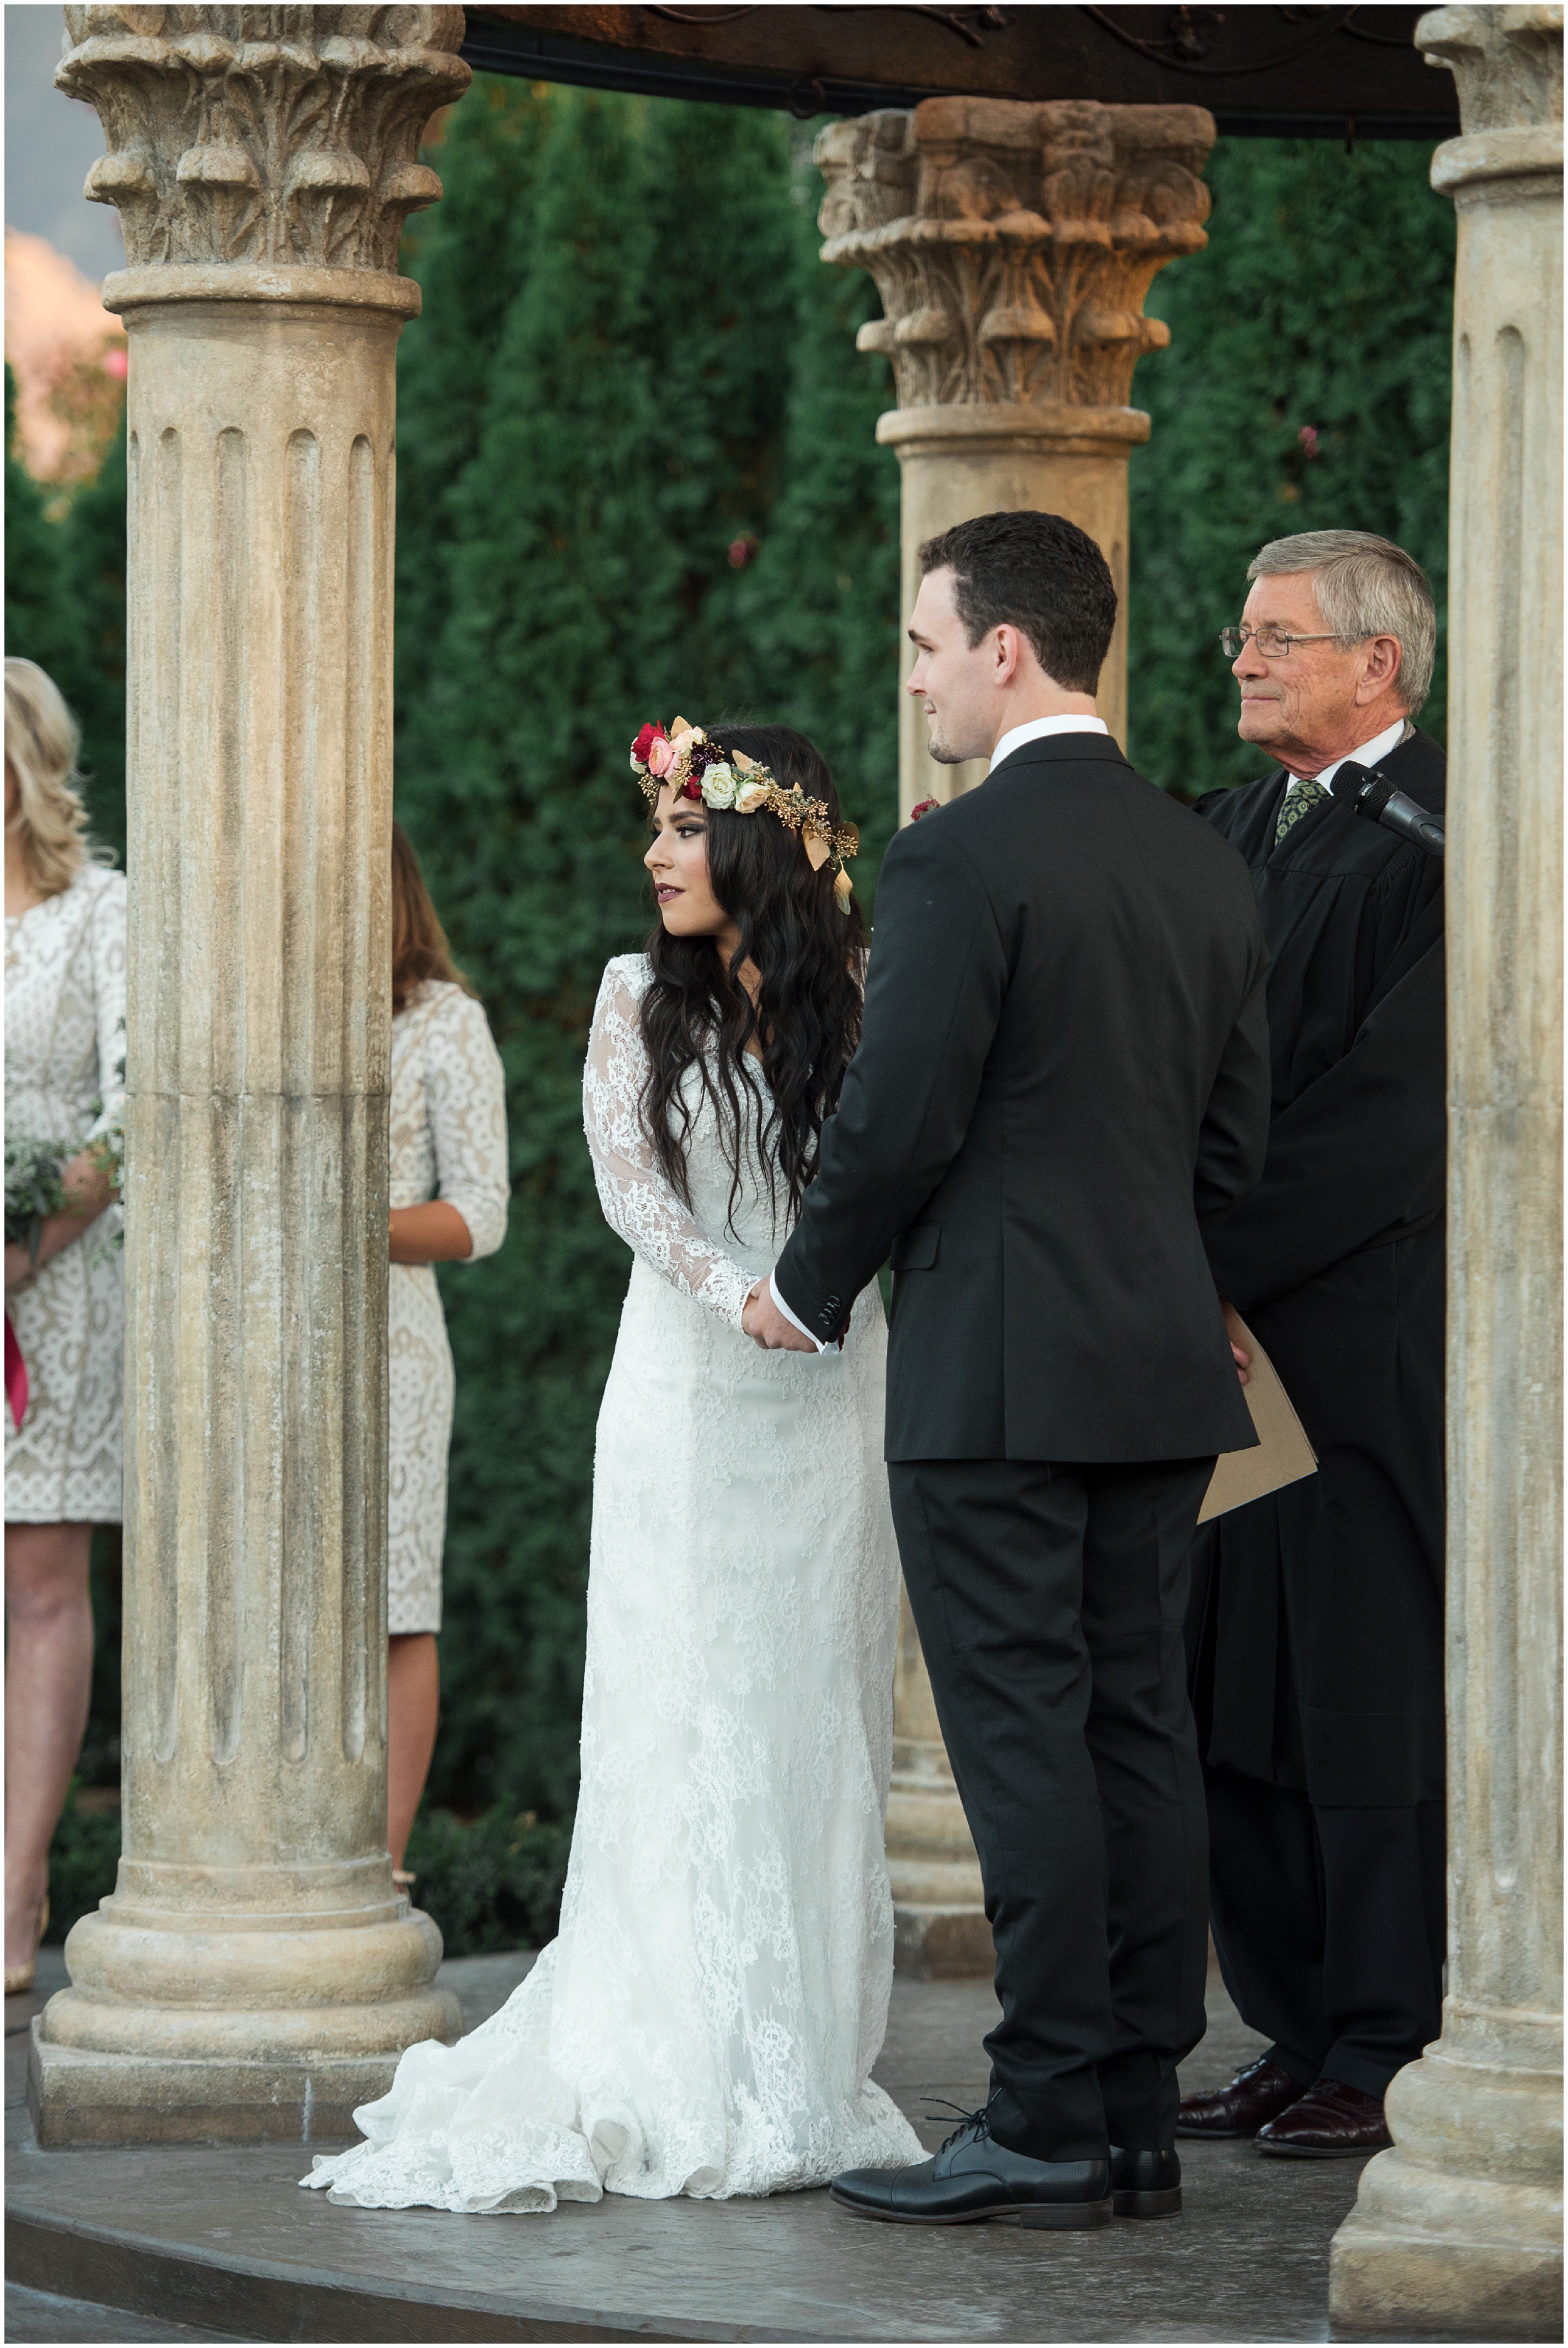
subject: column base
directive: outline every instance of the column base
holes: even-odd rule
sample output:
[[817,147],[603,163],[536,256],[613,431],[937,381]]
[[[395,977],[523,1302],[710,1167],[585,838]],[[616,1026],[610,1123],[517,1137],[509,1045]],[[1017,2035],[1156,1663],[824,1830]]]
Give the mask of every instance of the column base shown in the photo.
[[[304,2145],[353,2136],[354,2108],[384,2094],[391,2085],[398,2057],[395,2051],[375,2055],[310,2055],[292,2059],[162,2058],[109,2054],[51,2043],[42,2035],[42,2016],[32,2024],[26,2096],[37,2142],[43,2149],[144,2143],[255,2142],[291,2139]],[[443,1991],[431,1996],[445,2026],[417,2034],[451,2040],[459,2034],[460,2017],[456,2000]]]
[[[1335,2338],[1559,2341],[1563,2336],[1562,2071],[1468,2059],[1467,2043],[1499,2037],[1499,2020],[1450,1999],[1445,2009],[1445,2038],[1395,2076],[1386,2104],[1395,2147],[1369,2160],[1360,2178],[1356,2207],[1337,2233],[1331,2249],[1329,2309]],[[1534,2021],[1543,2040],[1552,2029],[1551,2017],[1511,2015],[1516,2042]]]
[[[389,1861],[381,1860],[310,1873],[332,1878],[335,1903],[295,1912],[238,1907],[231,1870],[191,1870],[184,1911],[138,1903],[132,1893],[160,1871],[122,1859],[119,1891],[75,1924],[65,1947],[71,1986],[57,1993],[33,2024],[27,2098],[40,2146],[340,2137],[354,2134],[354,2108],[385,2093],[404,2049],[434,2037],[449,2044],[461,2034],[461,2008],[451,1992],[434,1986],[442,1944],[434,1921],[391,1890]],[[263,1900],[278,1898],[288,1871],[261,1869],[247,1875]]]
[[905,1905],[895,1902],[895,1974],[901,1978],[931,1981],[992,1978],[995,1968],[995,1952],[989,1925],[982,1909],[927,1904]]
[[1330,2275],[1330,2338],[1346,2341],[1557,2342],[1563,2338],[1563,2263],[1560,2250],[1405,2230],[1352,2213],[1334,2238]]
[[[886,1809],[886,1849],[895,1921],[895,1972],[902,1978],[934,1981],[992,1977],[996,1962],[978,1859],[943,1747],[938,1739],[896,1736],[892,1778]],[[906,1603],[906,1632],[912,1645],[915,1633]],[[913,1654],[923,1682],[925,1670],[916,1644]]]

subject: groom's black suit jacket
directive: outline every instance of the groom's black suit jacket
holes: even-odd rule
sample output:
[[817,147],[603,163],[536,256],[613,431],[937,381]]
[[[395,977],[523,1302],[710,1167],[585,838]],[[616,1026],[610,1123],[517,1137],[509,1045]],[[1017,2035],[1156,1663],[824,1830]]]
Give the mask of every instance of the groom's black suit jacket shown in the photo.
[[1107,1462],[1184,1458],[1248,1447],[1255,1438],[1228,1346],[1202,1228],[1250,1191],[1264,1166],[1270,1102],[1265,946],[1246,866],[1205,824],[1134,773],[1109,736],[1087,731],[1037,739],[1011,754],[980,787],[896,836],[880,870],[862,1041],[822,1140],[820,1168],[774,1274],[780,1292],[807,1328],[831,1340],[890,1251],[895,1276],[887,1386],[888,1459],[996,1458]]

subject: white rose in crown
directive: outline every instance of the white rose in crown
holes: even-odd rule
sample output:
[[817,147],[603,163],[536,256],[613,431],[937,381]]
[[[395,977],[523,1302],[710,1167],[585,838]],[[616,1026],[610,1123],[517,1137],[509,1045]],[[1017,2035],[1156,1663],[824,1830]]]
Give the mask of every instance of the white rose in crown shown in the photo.
[[735,810],[743,814],[751,814],[763,806],[768,798],[769,786],[764,783],[751,782],[740,784],[733,799]]
[[737,804],[738,780],[731,765],[725,761],[708,766],[701,777],[701,786],[703,800],[711,808],[728,809]]

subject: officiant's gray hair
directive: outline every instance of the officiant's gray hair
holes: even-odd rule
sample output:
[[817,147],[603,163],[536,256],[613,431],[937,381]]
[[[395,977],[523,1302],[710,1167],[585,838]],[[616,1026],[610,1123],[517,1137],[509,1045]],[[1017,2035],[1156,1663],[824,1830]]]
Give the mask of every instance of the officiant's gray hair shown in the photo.
[[1436,610],[1425,575],[1412,558],[1397,545],[1371,533],[1345,530],[1327,530],[1294,534],[1265,544],[1247,569],[1247,579],[1314,572],[1316,598],[1326,628],[1349,644],[1382,634],[1397,638],[1402,651],[1399,687],[1408,714],[1419,710],[1430,689],[1436,646]]

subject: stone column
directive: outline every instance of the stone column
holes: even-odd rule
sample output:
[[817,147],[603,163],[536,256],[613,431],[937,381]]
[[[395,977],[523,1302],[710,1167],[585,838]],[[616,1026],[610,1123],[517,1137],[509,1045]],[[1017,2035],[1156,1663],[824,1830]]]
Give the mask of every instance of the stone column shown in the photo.
[[1560,1693],[1562,966],[1562,7],[1443,7],[1420,18],[1416,43],[1459,81],[1463,135],[1437,149],[1431,180],[1459,208],[1452,467],[1448,893],[1450,1140],[1448,1467],[1449,1972],[1440,2039],[1393,2082],[1387,2108],[1395,2145],[1363,2171],[1358,2205],[1333,2244],[1330,2300],[1336,2330],[1393,2337],[1562,2339],[1561,1715]]
[[[1119,741],[1126,733],[1127,461],[1132,447],[1148,437],[1149,417],[1127,404],[1137,357],[1169,343],[1168,328],[1141,313],[1153,277],[1172,259],[1203,248],[1209,196],[1199,176],[1214,136],[1214,118],[1199,108],[933,98],[911,111],[889,110],[832,124],[819,135],[815,154],[829,185],[820,218],[824,261],[867,268],[877,284],[886,315],[861,327],[858,345],[892,358],[898,406],[880,419],[877,438],[897,450],[903,474],[901,612],[906,622],[918,585],[917,548],[924,539],[985,510],[1026,508],[1061,512],[1096,538],[1113,572],[1122,610],[1099,692],[1099,712]],[[904,816],[923,798],[947,798],[983,779],[983,767],[940,767],[928,757],[924,714],[902,697],[899,781]]]
[[[1097,703],[1113,736],[1126,740],[1127,457],[1148,434],[1149,417],[1127,405],[1137,357],[1169,342],[1165,325],[1141,314],[1149,284],[1169,260],[1203,248],[1209,196],[1199,176],[1215,133],[1212,116],[1199,108],[943,98],[832,124],[818,136],[815,155],[828,184],[821,216],[825,261],[869,270],[886,314],[860,329],[859,346],[891,357],[899,406],[881,417],[877,438],[897,449],[903,475],[901,615],[906,623],[918,587],[917,551],[923,540],[983,511],[1024,508],[1063,513],[1088,531],[1106,553],[1122,606]],[[989,1973],[994,1962],[977,1859],[946,1756],[917,1632],[905,1603],[901,1624],[886,1845],[895,1900],[898,1970],[931,1977]],[[940,767],[928,757],[924,713],[900,694],[900,802],[904,819],[923,798],[948,798],[984,779],[983,766]]]
[[70,1981],[35,2025],[29,2094],[43,2144],[342,2134],[354,2105],[383,2091],[405,2045],[458,2029],[456,2001],[433,1987],[440,1935],[392,1886],[385,1833],[385,1523],[390,738],[395,348],[419,291],[395,273],[402,220],[441,192],[415,153],[425,120],[467,85],[460,8],[70,7],[58,86],[98,108],[108,144],[86,192],[121,210],[128,265],[104,291],[127,323],[129,347],[128,1297],[124,1849],[116,1890],[67,1940]]

